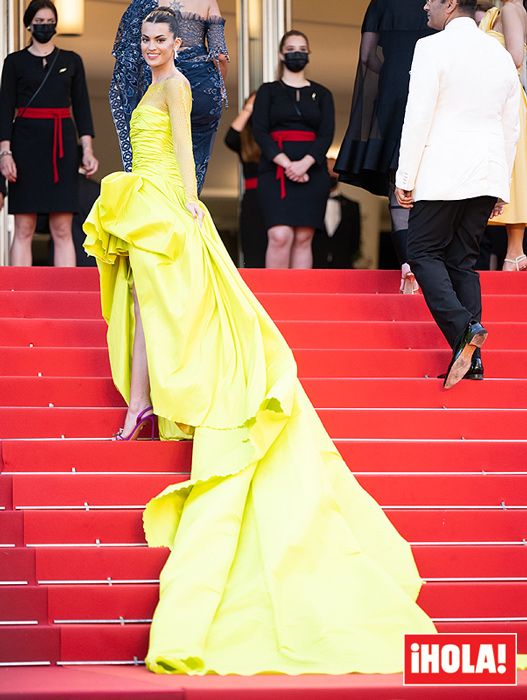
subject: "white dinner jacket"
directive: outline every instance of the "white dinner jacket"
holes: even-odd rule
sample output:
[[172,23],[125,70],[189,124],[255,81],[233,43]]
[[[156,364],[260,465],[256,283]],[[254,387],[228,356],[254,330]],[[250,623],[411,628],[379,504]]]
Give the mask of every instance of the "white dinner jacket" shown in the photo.
[[411,80],[402,137],[396,185],[405,190],[414,191],[414,200],[459,200],[482,196],[499,197],[508,203],[510,196],[510,184],[516,148],[520,130],[520,80],[512,58],[496,39],[479,30],[473,19],[462,17],[451,21],[443,31],[417,42],[411,70]]

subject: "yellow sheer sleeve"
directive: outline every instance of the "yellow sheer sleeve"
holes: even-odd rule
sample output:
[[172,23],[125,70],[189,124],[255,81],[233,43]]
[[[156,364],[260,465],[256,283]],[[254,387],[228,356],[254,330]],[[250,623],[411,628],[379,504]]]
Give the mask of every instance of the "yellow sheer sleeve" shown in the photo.
[[187,201],[198,201],[195,162],[193,154],[191,126],[192,95],[189,83],[183,75],[164,81],[166,101],[171,124],[173,144],[186,194]]

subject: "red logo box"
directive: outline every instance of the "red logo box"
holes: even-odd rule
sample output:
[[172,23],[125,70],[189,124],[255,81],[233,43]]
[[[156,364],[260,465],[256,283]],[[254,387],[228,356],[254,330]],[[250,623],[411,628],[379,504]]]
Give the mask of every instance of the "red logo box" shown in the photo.
[[517,634],[444,634],[431,635],[405,635],[403,685],[483,685],[508,686],[517,684],[516,656],[517,642]]

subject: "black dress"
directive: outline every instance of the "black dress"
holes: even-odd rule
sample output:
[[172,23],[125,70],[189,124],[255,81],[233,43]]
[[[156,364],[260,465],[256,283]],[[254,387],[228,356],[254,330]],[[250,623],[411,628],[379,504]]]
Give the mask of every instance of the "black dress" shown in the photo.
[[[323,86],[312,81],[309,86],[297,89],[287,86],[281,81],[263,84],[257,92],[252,115],[254,136],[262,151],[259,169],[258,193],[266,227],[281,226],[323,228],[326,205],[330,189],[330,182],[326,162],[326,154],[333,140],[335,119],[332,93]],[[294,183],[285,177],[283,190],[279,179],[280,171],[272,160],[282,151],[292,160],[299,160],[307,154],[312,155],[316,162],[308,171],[309,179],[308,183]],[[284,137],[282,149],[272,135],[276,131],[293,132],[311,132],[313,141],[289,141]]]
[[416,43],[420,39],[435,32],[427,27],[427,15],[423,9],[423,0],[372,0],[366,13],[361,30],[363,35],[368,31],[379,35],[376,57],[380,63],[380,74],[361,53],[352,102],[350,121],[335,167],[341,181],[356,185],[379,195],[387,195],[389,191],[389,172],[397,170],[401,136],[409,88],[410,70]]
[[[77,130],[80,136],[94,135],[92,119],[82,59],[76,53],[55,48],[54,52],[46,58],[46,63],[26,49],[7,55],[3,68],[0,99],[0,140],[10,140],[17,171],[17,182],[9,184],[9,210],[10,214],[29,213],[74,212],[78,210],[78,194],[77,181],[78,159]],[[71,108],[75,122],[70,117],[62,118],[58,124],[51,118],[24,118],[24,109],[42,82],[47,70],[52,71],[41,90],[32,102],[28,110],[47,108]],[[18,108],[20,115],[13,122]],[[63,157],[60,156],[62,139]]]
[[244,267],[251,268],[264,268],[267,245],[267,235],[262,216],[257,191],[258,169],[258,162],[244,162],[241,153],[241,137],[239,132],[230,127],[225,137],[224,141],[227,147],[238,154],[242,167],[245,186],[240,209],[240,233],[241,243],[244,260]]

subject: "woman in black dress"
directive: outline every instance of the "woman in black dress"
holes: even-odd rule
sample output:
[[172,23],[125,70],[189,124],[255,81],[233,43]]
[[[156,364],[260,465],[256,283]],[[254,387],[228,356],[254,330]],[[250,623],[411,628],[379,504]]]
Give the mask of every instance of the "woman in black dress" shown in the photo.
[[415,45],[418,40],[433,33],[427,25],[427,18],[422,0],[371,0],[363,22],[359,62],[352,103],[350,122],[335,167],[341,181],[361,187],[377,195],[389,196],[394,245],[402,267],[401,293],[414,293],[419,289],[407,263],[407,249],[408,211],[400,208],[394,195],[394,183],[398,162],[401,136],[409,87],[410,71]]
[[259,170],[258,195],[268,235],[266,268],[311,268],[313,260],[311,244],[315,229],[323,227],[325,211],[330,188],[330,181],[326,163],[326,154],[332,142],[334,131],[334,107],[332,95],[326,87],[305,78],[305,67],[309,60],[309,41],[302,32],[293,30],[285,34],[280,43],[281,79],[261,86],[257,93],[253,113],[253,128],[255,137],[262,151]]
[[93,175],[99,166],[92,149],[93,126],[82,59],[75,53],[58,49],[51,41],[56,32],[57,10],[51,0],[32,0],[24,15],[24,25],[32,32],[32,41],[29,47],[9,55],[4,61],[0,98],[0,171],[9,183],[9,212],[15,215],[15,230],[11,253],[11,265],[28,266],[32,263],[31,244],[36,225],[37,213],[48,213],[55,251],[54,260],[56,266],[75,266],[76,258],[72,235],[72,214],[78,210],[78,171],[77,130],[83,147],[83,165],[88,176]]
[[252,127],[252,115],[256,92],[252,92],[245,102],[243,108],[233,122],[228,130],[224,140],[227,147],[238,154],[242,167],[244,183],[244,190],[241,202],[239,227],[244,264],[246,268],[265,268],[265,257],[267,245],[267,236],[261,213],[257,191],[258,179],[258,165],[261,153],[260,149],[254,138]]

